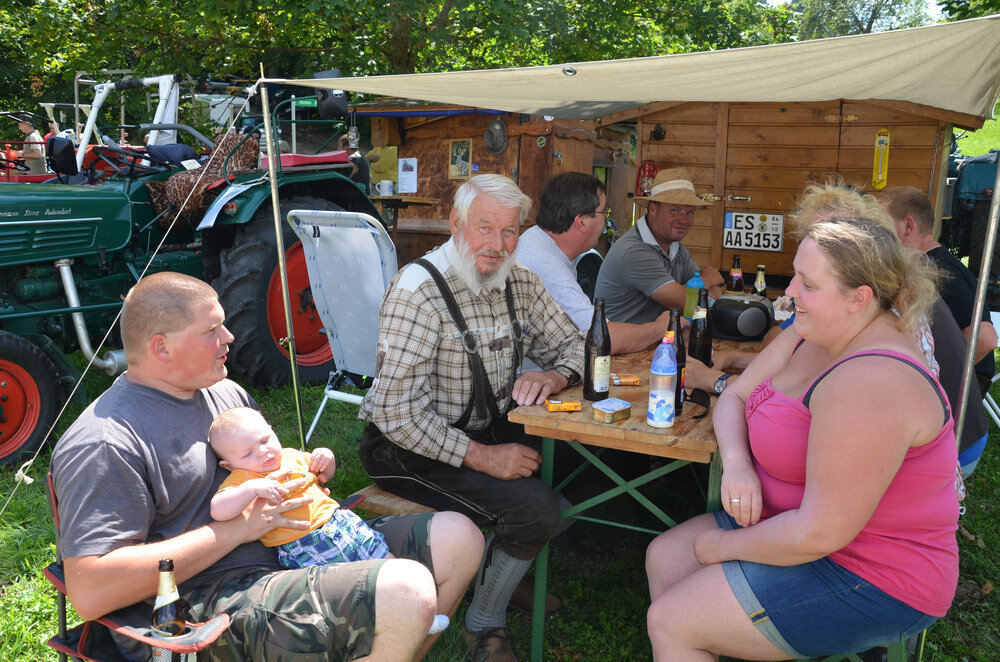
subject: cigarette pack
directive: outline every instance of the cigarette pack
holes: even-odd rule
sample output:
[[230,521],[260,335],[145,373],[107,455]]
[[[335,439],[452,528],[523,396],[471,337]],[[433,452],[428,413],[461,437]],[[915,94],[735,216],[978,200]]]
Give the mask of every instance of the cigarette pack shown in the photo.
[[640,383],[637,375],[633,373],[610,373],[610,378],[613,385],[620,386],[636,386]]
[[594,420],[604,423],[611,423],[629,418],[631,414],[631,403],[617,398],[610,398],[595,402],[592,404]]
[[566,401],[546,399],[544,403],[546,408],[549,412],[580,411],[581,409],[581,402],[577,401]]

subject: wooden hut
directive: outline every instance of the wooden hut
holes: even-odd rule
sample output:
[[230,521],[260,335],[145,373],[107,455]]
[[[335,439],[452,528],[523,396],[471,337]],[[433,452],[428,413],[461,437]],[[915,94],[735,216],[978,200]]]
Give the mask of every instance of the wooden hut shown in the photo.
[[[727,268],[734,253],[742,253],[745,269],[764,263],[770,272],[789,274],[796,243],[786,232],[788,217],[804,184],[836,176],[869,190],[908,183],[925,191],[942,211],[951,127],[978,128],[991,116],[1000,91],[1000,15],[891,32],[720,51],[514,69],[372,77],[297,82],[354,91],[498,109],[529,116],[547,116],[592,121],[594,130],[624,122],[636,122],[637,162],[649,159],[659,166],[687,166],[700,190],[709,189],[718,202],[697,215],[696,226],[684,241],[699,262]],[[763,246],[767,234],[773,235],[770,246]],[[531,185],[521,173],[522,187]]]
[[[372,118],[372,147],[396,146],[398,158],[417,159],[417,196],[437,201],[429,205],[410,205],[401,209],[391,232],[398,251],[400,264],[404,264],[446,241],[449,235],[448,218],[454,193],[469,176],[482,173],[504,174],[514,179],[533,202],[526,224],[530,224],[536,213],[541,190],[550,176],[569,171],[592,172],[596,165],[610,191],[616,192],[609,201],[614,215],[624,218],[631,213],[631,204],[626,195],[626,180],[633,177],[630,135],[613,129],[596,127],[594,122],[490,110],[452,104],[438,104],[384,98],[350,108],[358,116]],[[469,163],[468,172],[455,173],[451,169],[451,155],[457,143],[467,143]]]

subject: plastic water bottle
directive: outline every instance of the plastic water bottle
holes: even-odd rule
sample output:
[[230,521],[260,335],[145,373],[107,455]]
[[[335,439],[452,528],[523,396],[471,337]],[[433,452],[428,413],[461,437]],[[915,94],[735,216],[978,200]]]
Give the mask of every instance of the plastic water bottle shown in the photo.
[[696,309],[699,290],[706,287],[704,281],[700,276],[700,272],[695,272],[694,276],[686,283],[686,299],[683,311],[683,315],[690,319]]
[[675,387],[677,378],[677,364],[674,343],[674,331],[668,330],[654,354],[651,366],[649,399],[647,413],[647,424],[652,427],[659,428],[668,428],[674,426],[675,416]]

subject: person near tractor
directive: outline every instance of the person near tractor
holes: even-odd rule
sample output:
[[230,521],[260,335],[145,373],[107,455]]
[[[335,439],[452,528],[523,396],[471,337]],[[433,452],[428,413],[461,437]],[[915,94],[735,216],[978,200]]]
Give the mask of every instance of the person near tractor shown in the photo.
[[[540,440],[507,420],[507,412],[516,405],[536,404],[580,380],[584,362],[583,336],[534,274],[514,258],[521,226],[531,203],[510,178],[494,174],[472,176],[457,189],[450,217],[451,239],[424,257],[404,267],[389,285],[381,310],[376,374],[358,415],[370,423],[360,440],[361,463],[380,487],[434,509],[452,509],[467,515],[479,526],[493,528],[462,632],[472,658],[480,662],[515,661],[505,633],[507,604],[531,609],[531,590],[521,580],[542,547],[568,520],[558,518],[561,510],[570,504],[535,476],[541,463]],[[525,355],[543,369],[519,373]],[[547,612],[558,608],[557,598],[547,598]]]
[[[275,528],[305,529],[309,523],[289,518],[288,512],[309,502],[309,497],[292,498],[276,506],[258,497],[232,521],[215,522],[210,515],[210,498],[227,475],[206,441],[212,420],[226,408],[258,406],[242,388],[227,378],[226,357],[233,337],[224,325],[224,313],[213,289],[204,282],[182,274],[163,272],[144,277],[126,295],[121,320],[123,343],[129,367],[68,429],[54,449],[51,465],[61,524],[60,539],[68,595],[80,616],[90,620],[118,609],[129,625],[149,626],[148,605],[124,609],[156,594],[158,559],[173,558],[181,595],[191,606],[191,618],[202,621],[225,611],[232,617],[229,634],[213,644],[213,654],[221,659],[283,660],[293,658],[349,660],[368,655],[378,659],[419,659],[433,641],[426,636],[436,612],[453,613],[477,567],[483,536],[468,518],[454,512],[381,518],[368,523],[383,534],[392,553],[401,557],[292,570],[282,569],[274,551],[257,540]],[[143,654],[116,637],[128,660]],[[291,489],[305,487],[305,478],[286,484]]]
[[699,267],[681,242],[693,226],[695,210],[710,204],[696,194],[694,185],[683,168],[663,169],[657,173],[649,196],[635,198],[648,203],[646,213],[619,239],[612,245],[599,272],[594,297],[605,299],[607,320],[640,324],[652,322],[670,308],[683,308],[686,296],[685,283],[699,271],[712,297],[717,298],[721,294],[722,276],[716,268],[707,266]]
[[[339,143],[340,149],[349,152],[348,158],[352,164],[353,168],[349,178],[353,181],[363,185],[366,193],[369,193],[371,189],[370,172],[370,163],[368,158],[359,149],[350,147],[350,139],[346,136],[342,136]],[[377,155],[371,158],[378,160]]]
[[[929,199],[923,192],[914,187],[888,187],[878,194],[878,198],[895,223],[899,238],[906,247],[922,252],[943,271],[944,276],[939,285],[940,294],[968,342],[971,336],[973,322],[972,318],[977,281],[976,276],[947,249],[934,239],[934,211]],[[979,390],[972,393],[968,399],[969,404],[977,403],[989,388],[995,373],[994,351],[997,346],[998,335],[992,323],[989,308],[984,306],[978,329],[978,338],[974,354],[974,370]],[[960,458],[965,477],[972,473],[985,447],[988,434],[988,427],[976,443],[963,449]]]
[[[593,315],[593,304],[578,282],[573,261],[580,255],[596,247],[604,229],[608,211],[605,185],[597,178],[581,172],[567,172],[552,177],[546,184],[540,196],[540,205],[535,225],[524,232],[519,239],[516,254],[518,261],[538,275],[548,292],[582,331],[588,329]],[[655,320],[640,324],[608,320],[612,354],[623,354],[643,350],[660,341],[669,323],[670,310],[664,310]],[[686,371],[686,384],[711,391],[717,378],[699,359],[689,356]],[[535,367],[529,361],[526,367]]]
[[19,115],[18,120],[18,128],[25,136],[23,148],[17,156],[24,160],[24,164],[28,169],[24,174],[28,175],[47,174],[45,162],[43,141],[41,135],[35,128],[33,119],[28,115]]

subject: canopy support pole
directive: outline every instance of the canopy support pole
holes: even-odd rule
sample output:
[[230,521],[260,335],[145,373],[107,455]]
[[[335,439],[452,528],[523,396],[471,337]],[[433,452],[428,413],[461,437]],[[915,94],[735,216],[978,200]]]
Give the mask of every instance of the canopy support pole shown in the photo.
[[277,255],[287,334],[291,379],[301,451],[305,451],[305,429],[302,413],[298,381],[294,331],[292,320],[283,235],[280,214],[280,207],[277,183],[276,164],[280,155],[271,120],[267,87],[263,81],[264,77],[263,67],[261,62],[261,81],[259,81],[261,95],[269,177],[271,200],[275,233]]

